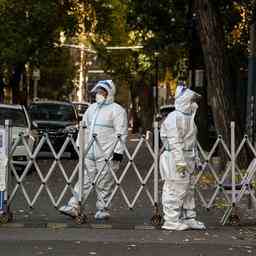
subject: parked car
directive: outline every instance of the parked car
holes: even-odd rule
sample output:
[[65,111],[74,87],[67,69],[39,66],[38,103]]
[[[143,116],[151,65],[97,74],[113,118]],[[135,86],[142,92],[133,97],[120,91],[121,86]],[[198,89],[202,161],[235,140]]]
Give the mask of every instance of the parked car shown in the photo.
[[[32,120],[36,123],[39,136],[39,140],[44,133],[48,133],[51,142],[56,152],[58,152],[62,146],[65,141],[68,134],[72,134],[73,138],[76,139],[78,132],[78,123],[79,125],[78,115],[75,108],[73,104],[69,102],[55,101],[41,101],[39,100],[34,102],[29,105],[28,110]],[[73,153],[75,153],[73,146],[69,144],[69,145],[66,151]],[[49,151],[49,147],[45,144],[42,151]]]
[[[27,112],[24,106],[20,105],[0,104],[0,126],[4,128],[5,120],[10,120],[11,130],[11,138],[13,145],[18,138],[20,133],[23,133],[26,140],[31,151],[33,150],[35,139],[35,135],[32,130],[32,126],[31,121]],[[13,153],[12,162],[15,166],[17,170],[22,169],[27,165],[28,159],[28,153],[23,143],[19,143]]]
[[90,104],[89,102],[72,102],[74,105],[77,111],[79,118],[79,120],[83,120],[82,119],[84,113],[88,108]]

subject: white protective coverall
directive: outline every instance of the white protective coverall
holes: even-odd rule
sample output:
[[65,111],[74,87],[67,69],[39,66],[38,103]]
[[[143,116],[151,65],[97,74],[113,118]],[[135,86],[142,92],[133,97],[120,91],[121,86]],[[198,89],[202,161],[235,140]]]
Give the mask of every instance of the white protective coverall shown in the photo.
[[164,216],[164,221],[163,229],[172,230],[185,230],[190,228],[195,229],[205,229],[204,224],[196,220],[194,192],[193,181],[193,174],[196,162],[199,160],[196,144],[196,137],[197,129],[194,121],[195,113],[196,115],[197,104],[193,102],[197,94],[191,90],[183,86],[178,86],[176,90],[175,101],[175,110],[168,115],[162,124],[160,134],[165,149],[160,158],[160,170],[161,176],[164,181],[162,196],[162,200]]
[[[86,126],[84,142],[86,150],[94,134],[97,134],[97,139],[99,143],[94,142],[85,158],[85,172],[83,193],[85,198],[87,197],[92,183],[99,172],[101,172],[94,186],[97,196],[96,206],[97,210],[95,217],[97,219],[101,219],[109,217],[109,214],[105,206],[110,197],[114,187],[115,181],[108,166],[106,163],[105,159],[108,159],[112,152],[122,154],[124,150],[123,146],[119,141],[116,145],[117,136],[120,134],[123,142],[126,142],[128,131],[128,124],[126,110],[118,104],[114,102],[115,86],[112,80],[104,80],[98,82],[91,92],[96,92],[99,87],[104,88],[108,93],[106,100],[101,103],[95,103],[89,106],[89,107],[83,116],[83,120]],[[74,190],[74,195],[69,201],[67,206],[64,206],[59,210],[63,213],[74,217],[77,213],[76,210],[78,207],[78,199],[79,183],[76,183]],[[114,172],[119,168],[119,162],[111,160],[111,165]],[[79,136],[78,134],[77,143],[79,140]]]

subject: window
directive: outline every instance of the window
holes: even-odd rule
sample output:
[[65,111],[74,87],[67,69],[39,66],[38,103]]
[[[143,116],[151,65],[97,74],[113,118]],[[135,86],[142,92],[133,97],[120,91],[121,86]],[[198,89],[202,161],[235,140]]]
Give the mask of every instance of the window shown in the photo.
[[72,122],[76,121],[76,116],[73,107],[70,105],[65,105],[49,103],[46,103],[42,104],[32,104],[29,109],[29,113],[30,113],[32,120],[38,120],[57,121],[63,121]]
[[11,124],[12,126],[21,127],[28,127],[28,125],[26,117],[24,111],[20,109],[4,108],[0,108],[0,125],[4,125],[6,119],[7,120],[11,120],[12,124]]

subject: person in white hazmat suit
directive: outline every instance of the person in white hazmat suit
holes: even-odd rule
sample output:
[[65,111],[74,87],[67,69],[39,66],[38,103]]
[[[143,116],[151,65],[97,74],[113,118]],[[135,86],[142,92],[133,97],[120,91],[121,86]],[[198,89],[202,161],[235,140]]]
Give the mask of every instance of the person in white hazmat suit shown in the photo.
[[164,181],[162,195],[162,199],[164,218],[164,223],[162,228],[168,230],[206,229],[203,223],[196,220],[195,203],[193,181],[193,173],[196,166],[201,164],[196,145],[196,137],[197,129],[194,120],[197,108],[196,100],[201,96],[183,85],[179,85],[176,90],[175,99],[175,110],[168,115],[162,124],[160,132],[161,139],[164,145],[164,151],[160,157],[160,170],[161,176]]
[[[111,162],[112,170],[115,171],[119,168],[120,163],[123,157],[124,148],[120,140],[116,145],[117,136],[121,134],[121,140],[125,143],[127,138],[128,130],[128,124],[126,110],[118,104],[114,102],[115,86],[112,80],[103,80],[98,82],[91,92],[96,94],[96,103],[89,106],[83,117],[86,127],[84,140],[86,149],[94,134],[97,134],[97,139],[99,143],[94,143],[85,157],[84,185],[83,189],[84,197],[87,198],[92,183],[100,171],[100,174],[94,186],[97,197],[96,206],[97,210],[95,216],[96,219],[107,219],[110,215],[106,205],[113,191],[115,181],[110,169],[105,160],[108,159],[112,151]],[[73,196],[69,201],[67,205],[61,207],[59,211],[64,214],[74,217],[78,216],[78,200],[79,182],[75,186]],[[77,143],[79,140],[79,134],[78,136]]]

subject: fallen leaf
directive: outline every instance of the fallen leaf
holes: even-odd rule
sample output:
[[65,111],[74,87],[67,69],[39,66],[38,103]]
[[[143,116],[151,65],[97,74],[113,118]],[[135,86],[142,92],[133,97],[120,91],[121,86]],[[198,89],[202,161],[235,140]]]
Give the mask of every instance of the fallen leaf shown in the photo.
[[192,240],[197,241],[205,241],[207,239],[203,238],[195,238]]

